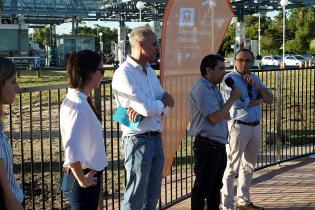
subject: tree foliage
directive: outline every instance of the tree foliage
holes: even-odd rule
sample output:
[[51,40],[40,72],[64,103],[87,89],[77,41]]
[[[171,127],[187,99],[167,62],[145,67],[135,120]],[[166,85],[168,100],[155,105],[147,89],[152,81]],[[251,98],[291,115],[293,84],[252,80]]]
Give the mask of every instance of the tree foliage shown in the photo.
[[223,55],[224,56],[228,56],[226,55],[234,51],[233,50],[231,47],[234,43],[235,44],[236,25],[235,23],[234,23],[228,27],[228,29],[226,33],[225,32],[224,40],[221,45],[219,52],[219,54]]
[[101,32],[103,33],[102,37],[103,47],[103,52],[107,54],[109,54],[111,51],[111,46],[112,42],[117,42],[118,38],[117,31],[116,29],[111,30],[109,27],[105,27],[97,25],[96,24],[94,28],[93,28],[85,26],[81,27],[79,27],[79,34],[82,35],[90,35],[95,38],[95,40],[96,50],[99,51],[100,49],[100,38],[99,33]]
[[290,32],[294,36],[289,38],[287,43],[286,44],[286,51],[290,53],[299,54],[310,52],[310,45],[311,41],[315,38],[315,33],[314,29],[315,25],[315,9],[312,7],[308,7],[306,8],[292,9],[288,18],[287,24],[287,28],[286,30]]
[[[304,8],[297,8],[286,11],[285,48],[286,53],[302,54],[310,52],[315,52],[315,32],[315,7],[306,7]],[[283,34],[283,12],[279,11],[277,15],[272,19],[264,14],[261,14],[261,47],[262,55],[273,54],[282,54]],[[256,16],[250,15],[245,17],[246,39],[257,40],[258,38],[258,17]],[[221,46],[220,53],[224,55],[224,52],[233,52],[230,46],[235,43],[235,23],[230,25],[225,35],[224,41]]]
[[32,35],[33,37],[34,42],[38,43],[41,48],[44,48],[46,44],[47,46],[49,43],[49,38],[50,34],[49,36],[50,30],[47,28],[38,28],[40,29],[35,29]]

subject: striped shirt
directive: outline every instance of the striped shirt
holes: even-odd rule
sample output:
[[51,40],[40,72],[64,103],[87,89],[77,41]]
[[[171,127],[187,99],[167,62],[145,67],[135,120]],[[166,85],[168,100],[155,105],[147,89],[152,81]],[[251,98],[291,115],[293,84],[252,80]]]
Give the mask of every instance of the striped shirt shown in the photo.
[[18,201],[21,203],[23,202],[23,194],[22,190],[18,184],[16,180],[16,178],[13,172],[13,157],[11,145],[9,144],[9,140],[7,136],[4,133],[2,125],[0,123],[0,158],[3,159],[4,159],[6,171],[7,171],[8,179],[9,186],[11,191]]

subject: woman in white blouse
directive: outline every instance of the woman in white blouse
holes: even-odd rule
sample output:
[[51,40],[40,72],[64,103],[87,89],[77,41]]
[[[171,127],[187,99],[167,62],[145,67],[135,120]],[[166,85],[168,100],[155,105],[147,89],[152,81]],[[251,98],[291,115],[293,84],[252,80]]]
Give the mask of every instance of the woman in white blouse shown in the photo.
[[3,125],[1,119],[3,115],[3,104],[13,104],[15,96],[19,88],[16,81],[16,68],[14,64],[10,60],[0,56],[0,184],[2,192],[0,207],[1,209],[5,208],[6,209],[22,210],[23,208],[21,204],[23,201],[23,193],[19,185],[17,184],[16,179],[13,173],[13,160],[12,149],[8,138],[5,134],[3,130]]
[[65,194],[70,204],[72,210],[96,210],[98,205],[100,190],[100,175],[107,165],[102,127],[100,115],[97,112],[92,102],[90,94],[92,90],[99,87],[104,72],[102,58],[98,53],[87,50],[70,54],[67,66],[68,86],[69,84],[68,92],[61,106],[60,115],[60,125],[65,157],[64,162],[64,173],[61,188]]

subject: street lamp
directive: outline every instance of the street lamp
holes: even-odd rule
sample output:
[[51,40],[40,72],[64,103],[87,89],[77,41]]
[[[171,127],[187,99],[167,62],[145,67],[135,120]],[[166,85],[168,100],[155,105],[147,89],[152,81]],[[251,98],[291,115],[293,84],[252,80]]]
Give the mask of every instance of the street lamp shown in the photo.
[[[281,79],[281,74],[280,70],[276,72],[277,82],[277,86],[276,97],[277,101],[276,120],[276,156],[278,160],[280,160],[281,150],[281,144],[282,138],[281,140],[282,121],[281,123],[282,110],[281,89],[281,83],[282,77]],[[285,8],[288,4],[289,3],[288,0],[281,0],[280,3],[283,9],[283,49],[282,62],[283,68],[285,68],[285,64],[284,60],[285,56]]]
[[216,3],[213,1],[209,1],[209,10],[211,10],[211,24],[212,36],[211,51],[213,54],[214,52],[214,19],[215,21],[214,14],[214,10],[215,12],[214,8],[216,7]]
[[258,16],[258,54],[261,55],[261,15],[259,11]]
[[103,33],[101,32],[99,32],[100,40],[99,45],[100,43],[100,52],[104,53],[103,52],[103,44],[102,39]]
[[145,7],[145,3],[141,1],[138,1],[136,4],[136,6],[139,11],[139,17],[141,23],[141,12]]
[[283,47],[282,45],[283,50],[282,48],[283,54],[283,65],[284,65],[285,49],[285,16],[286,18],[285,11],[285,7],[288,5],[289,1],[287,0],[281,0],[280,3],[281,7],[282,5],[283,11]]

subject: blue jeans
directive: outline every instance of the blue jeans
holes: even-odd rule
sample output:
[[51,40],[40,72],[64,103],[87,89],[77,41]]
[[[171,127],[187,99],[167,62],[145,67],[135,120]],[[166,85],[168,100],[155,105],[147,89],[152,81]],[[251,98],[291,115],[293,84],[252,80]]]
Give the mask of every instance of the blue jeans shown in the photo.
[[121,210],[155,210],[158,200],[160,196],[162,176],[164,161],[164,155],[162,145],[162,141],[160,135],[150,136],[138,134],[134,136],[126,137],[123,143],[123,149],[125,161],[125,166],[127,173],[127,181],[124,194],[124,198]]
[[[71,207],[71,210],[97,210],[98,207],[98,203],[100,195],[100,176],[102,172],[98,172],[93,176],[98,177],[97,185],[86,188],[82,188],[78,183],[73,174],[71,172],[68,174],[64,173],[63,182],[67,180],[66,184],[64,185],[64,189],[62,189],[65,195],[68,200]],[[90,169],[85,169],[83,170],[84,174],[87,174]]]

